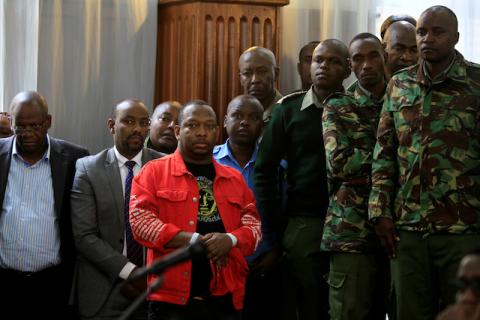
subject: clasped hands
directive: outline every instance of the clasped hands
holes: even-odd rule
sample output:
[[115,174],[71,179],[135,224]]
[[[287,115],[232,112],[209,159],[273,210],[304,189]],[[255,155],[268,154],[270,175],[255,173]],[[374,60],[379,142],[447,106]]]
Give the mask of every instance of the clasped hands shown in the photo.
[[225,233],[218,233],[209,233],[208,234],[199,236],[198,240],[202,241],[206,245],[208,258],[213,262],[219,267],[223,267],[227,265],[228,261],[228,254],[233,245],[231,238]]

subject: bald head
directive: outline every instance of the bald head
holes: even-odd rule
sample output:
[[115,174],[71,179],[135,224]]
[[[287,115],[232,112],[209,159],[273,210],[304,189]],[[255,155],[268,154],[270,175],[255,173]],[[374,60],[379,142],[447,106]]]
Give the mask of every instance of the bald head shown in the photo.
[[394,23],[399,21],[403,21],[411,23],[415,28],[417,22],[416,21],[412,16],[404,14],[400,14],[398,15],[392,15],[390,16],[382,23],[380,31],[381,38],[383,39],[387,29]]
[[44,116],[48,115],[48,105],[44,97],[37,92],[33,91],[24,91],[17,94],[12,100],[10,105],[10,109],[14,117],[18,111],[18,107],[22,105],[26,105],[39,108],[39,109]]
[[317,94],[321,92],[322,96],[317,97],[321,99],[324,98],[329,94],[336,91],[343,90],[342,82],[350,75],[351,71],[349,61],[349,52],[347,46],[342,41],[335,39],[328,39],[321,42],[315,49],[312,56],[311,75],[314,89]]
[[136,106],[139,108],[144,109],[147,113],[148,115],[148,109],[142,101],[135,99],[127,99],[123,100],[117,104],[115,106],[113,110],[112,117],[115,119],[120,111],[128,109],[133,107]]
[[151,118],[151,124],[149,136],[150,137],[148,146],[160,152],[169,154],[174,152],[177,146],[177,142],[174,131],[174,127],[178,122],[178,113],[184,107],[177,101],[167,101],[157,105]]
[[384,41],[388,41],[390,38],[398,36],[398,34],[403,33],[409,33],[415,35],[415,26],[409,22],[403,21],[398,21],[393,23],[392,23],[386,31],[384,38]]
[[178,125],[182,126],[182,123],[185,119],[189,115],[199,109],[206,111],[204,112],[211,114],[216,120],[216,114],[214,110],[206,101],[202,100],[192,100],[188,102],[184,105],[184,107],[179,111],[178,118]]
[[0,112],[0,138],[3,138],[11,136],[13,133],[11,129],[11,125],[12,125],[11,121],[11,117],[8,113],[4,112]]
[[399,21],[391,24],[385,34],[383,43],[387,57],[386,65],[389,76],[402,69],[408,67],[417,63],[418,57],[418,52],[417,48],[415,27],[411,23],[404,21]]
[[270,50],[266,48],[257,46],[254,46],[247,49],[243,52],[239,58],[239,68],[241,68],[240,64],[243,61],[251,59],[251,57],[259,57],[263,59],[270,67],[276,67],[276,61],[274,53]]
[[178,148],[185,162],[195,164],[208,164],[212,162],[212,154],[213,148],[218,138],[219,130],[215,112],[211,106],[204,101],[197,100],[186,103],[184,108],[180,110],[178,119],[179,124],[175,126],[175,134],[178,141]]
[[119,153],[128,159],[134,158],[143,148],[144,142],[148,134],[150,123],[149,113],[147,108],[142,101],[134,99],[126,99],[117,104],[114,108],[112,117],[108,120],[107,125],[110,132],[113,136],[114,143],[116,148]]
[[451,28],[453,32],[458,32],[458,20],[456,14],[449,8],[444,6],[438,5],[437,5],[426,9],[420,16],[419,21],[434,15],[437,16],[441,16],[444,21],[448,27],[449,28]]
[[263,107],[259,101],[254,97],[250,95],[239,95],[230,101],[227,108],[227,113],[229,113],[234,109],[240,107],[244,105],[250,105],[255,108],[254,109],[258,111],[260,118],[263,112]]
[[312,59],[313,52],[315,48],[319,43],[319,41],[312,41],[302,47],[299,53],[299,60],[297,64],[297,71],[300,76],[301,81],[302,85],[302,90],[308,90],[312,84],[312,80],[310,74],[310,67]]
[[348,48],[345,43],[337,39],[327,39],[320,42],[315,49],[314,52],[319,50],[320,48],[324,47],[334,51],[343,59],[348,60],[349,58],[349,53]]
[[266,109],[274,99],[276,93],[275,90],[275,80],[278,74],[278,69],[273,52],[263,47],[251,47],[242,53],[239,59],[239,64],[240,82],[243,88],[243,93],[252,95],[258,99]]
[[431,77],[443,71],[451,62],[455,53],[455,46],[458,42],[459,38],[457,17],[450,9],[444,6],[433,6],[424,11],[421,15],[417,24],[416,35],[417,47],[419,48],[422,59],[427,62],[427,67]]
[[230,147],[235,146],[242,146],[247,147],[252,150],[258,140],[263,127],[262,114],[263,116],[263,108],[260,102],[255,97],[248,95],[241,95],[236,97],[229,103],[227,113],[224,120],[224,125],[230,140]]

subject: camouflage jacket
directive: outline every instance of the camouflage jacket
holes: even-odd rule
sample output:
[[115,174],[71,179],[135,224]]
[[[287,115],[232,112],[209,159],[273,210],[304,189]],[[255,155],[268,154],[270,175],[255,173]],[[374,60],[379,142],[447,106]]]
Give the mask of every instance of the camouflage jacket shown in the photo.
[[368,201],[371,185],[370,180],[372,156],[376,140],[375,137],[381,104],[372,100],[357,85],[348,95],[338,94],[327,101],[322,118],[323,133],[327,163],[327,178],[329,186],[329,204],[321,246],[322,250],[329,251],[352,252],[373,252],[380,250],[380,243],[374,232],[372,225],[368,221]]
[[423,61],[395,75],[389,83],[380,119],[372,168],[372,190],[369,202],[369,218],[388,217],[395,221],[397,229],[420,232],[426,235],[433,233],[478,233],[480,225],[480,65],[466,61],[457,51],[454,63],[442,78],[432,83],[423,71]]

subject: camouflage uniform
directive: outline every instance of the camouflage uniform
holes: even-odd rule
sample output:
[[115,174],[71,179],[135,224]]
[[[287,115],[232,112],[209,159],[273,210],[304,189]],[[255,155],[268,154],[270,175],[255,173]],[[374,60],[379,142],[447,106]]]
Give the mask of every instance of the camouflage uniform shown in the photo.
[[392,219],[400,233],[400,241],[397,246],[398,257],[392,261],[392,273],[397,293],[398,319],[433,319],[438,301],[433,300],[440,292],[443,303],[449,304],[455,301],[455,288],[451,283],[461,257],[479,243],[480,207],[480,66],[464,60],[461,54],[457,52],[449,67],[435,79],[429,78],[423,62],[395,75],[388,85],[386,99],[381,113],[372,168],[372,190],[369,201],[369,218],[374,219],[380,217]]
[[382,101],[376,101],[355,82],[349,89],[349,94],[336,94],[325,103],[322,121],[327,167],[327,176],[329,188],[329,203],[321,246],[321,250],[332,251],[329,278],[330,289],[329,298],[331,320],[351,319],[385,319],[385,304],[379,303],[385,298],[388,285],[387,275],[388,262],[380,247],[380,243],[368,219],[368,201],[371,185],[370,180],[372,157],[376,139],[376,131]]

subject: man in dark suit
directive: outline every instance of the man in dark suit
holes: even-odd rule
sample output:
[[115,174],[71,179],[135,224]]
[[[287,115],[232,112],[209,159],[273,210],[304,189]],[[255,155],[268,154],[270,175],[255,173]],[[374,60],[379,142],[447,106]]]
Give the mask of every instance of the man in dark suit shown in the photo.
[[[73,233],[79,255],[77,260],[76,277],[74,285],[74,295],[82,319],[117,319],[131,303],[133,298],[146,288],[146,278],[125,285],[125,280],[135,273],[136,268],[143,264],[143,249],[136,243],[131,244],[129,220],[124,218],[128,211],[129,190],[132,177],[138,172],[145,163],[162,155],[156,151],[142,147],[149,131],[150,123],[148,110],[142,102],[135,100],[124,100],[115,107],[112,118],[108,120],[108,127],[113,136],[114,147],[78,161],[71,197]],[[141,319],[143,313],[137,312],[135,319]],[[146,319],[146,311],[143,315]]]
[[67,142],[50,137],[47,132],[51,126],[52,118],[49,114],[46,99],[36,92],[21,92],[14,97],[11,104],[13,122],[14,136],[0,140],[0,282],[2,286],[0,293],[0,305],[4,314],[11,314],[14,319],[34,318],[65,319],[72,317],[67,307],[74,262],[74,250],[69,211],[70,191],[74,175],[76,159],[88,155],[88,150]]

